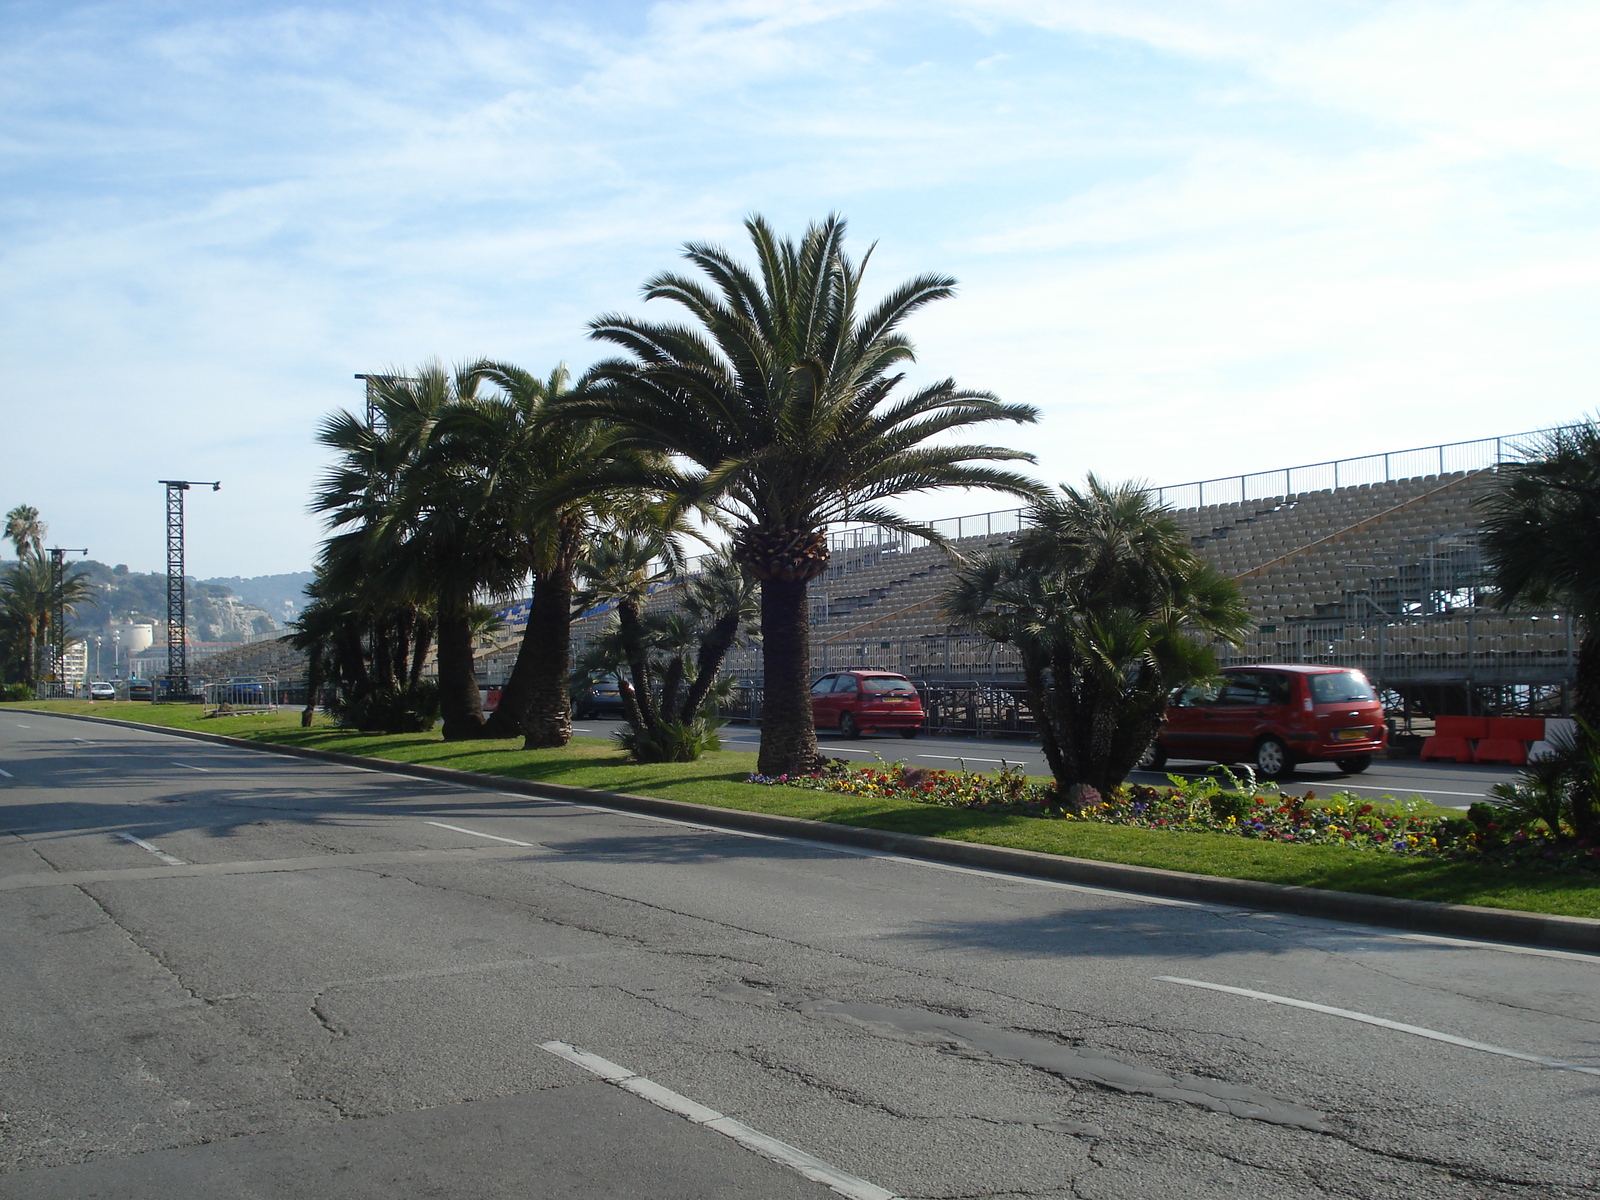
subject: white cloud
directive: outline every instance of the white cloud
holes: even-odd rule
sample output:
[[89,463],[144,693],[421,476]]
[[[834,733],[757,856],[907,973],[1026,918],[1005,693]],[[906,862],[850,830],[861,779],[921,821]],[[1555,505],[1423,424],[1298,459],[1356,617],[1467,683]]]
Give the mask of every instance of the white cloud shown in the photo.
[[[925,375],[947,375],[1047,409],[1037,430],[983,433],[1036,447],[1052,480],[1095,470],[1167,480],[1508,429],[1572,415],[1589,403],[1600,368],[1592,337],[1599,255],[1592,5],[997,1],[931,5],[730,1],[547,11],[504,6],[254,9],[153,16],[119,6],[70,9],[0,32],[0,95],[12,168],[0,193],[0,339],[12,441],[0,450],[7,485],[105,558],[155,566],[160,548],[158,476],[221,473],[230,484],[196,509],[196,560],[208,574],[303,567],[316,533],[302,506],[321,459],[310,434],[323,411],[360,400],[352,371],[485,352],[544,368],[594,357],[582,326],[598,310],[636,308],[637,286],[691,237],[739,243],[741,215],[764,210],[788,230],[835,207],[849,214],[858,244],[877,239],[876,284],[928,269],[961,277],[962,296],[917,319]],[[932,496],[908,505],[923,516],[1007,501]],[[61,444],[67,414],[73,471],[35,448]]]

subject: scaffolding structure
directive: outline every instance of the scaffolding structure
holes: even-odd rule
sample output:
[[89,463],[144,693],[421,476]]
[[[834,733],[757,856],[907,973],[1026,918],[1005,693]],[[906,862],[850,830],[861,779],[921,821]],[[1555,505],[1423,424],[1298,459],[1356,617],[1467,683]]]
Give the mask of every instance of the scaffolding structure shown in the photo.
[[191,692],[187,666],[185,564],[185,530],[184,493],[194,486],[210,486],[214,492],[220,489],[220,481],[206,481],[160,480],[166,488],[167,573],[167,628],[168,646],[166,700],[178,702],[189,700]]

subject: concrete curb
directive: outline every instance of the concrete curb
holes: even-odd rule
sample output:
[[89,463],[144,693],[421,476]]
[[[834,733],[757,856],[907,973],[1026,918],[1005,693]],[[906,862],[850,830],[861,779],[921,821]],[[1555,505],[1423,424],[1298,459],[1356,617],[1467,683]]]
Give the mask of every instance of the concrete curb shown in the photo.
[[1074,858],[1024,850],[561,785],[240,738],[103,717],[38,710],[11,710],[142,730],[477,788],[669,817],[702,824],[820,842],[863,847],[904,856],[1132,892],[1478,939],[1600,953],[1600,919],[1421,901],[1244,880]]

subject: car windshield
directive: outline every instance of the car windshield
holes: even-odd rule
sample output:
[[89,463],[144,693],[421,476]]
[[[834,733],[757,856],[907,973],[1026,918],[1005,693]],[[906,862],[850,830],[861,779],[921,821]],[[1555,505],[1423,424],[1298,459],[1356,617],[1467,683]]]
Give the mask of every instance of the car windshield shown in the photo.
[[862,680],[863,691],[870,693],[915,693],[915,688],[909,681],[903,678],[869,677]]
[[1312,697],[1315,703],[1340,703],[1377,700],[1375,693],[1365,676],[1358,672],[1344,671],[1340,672],[1312,675],[1309,680]]

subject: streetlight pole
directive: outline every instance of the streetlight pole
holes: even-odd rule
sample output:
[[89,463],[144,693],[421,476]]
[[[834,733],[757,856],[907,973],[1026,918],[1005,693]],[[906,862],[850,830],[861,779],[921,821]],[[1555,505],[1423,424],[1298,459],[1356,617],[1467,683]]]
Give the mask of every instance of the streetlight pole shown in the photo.
[[184,520],[184,494],[191,486],[211,486],[214,492],[220,490],[220,481],[197,481],[161,480],[167,491],[167,562],[168,630],[167,699],[186,701],[189,697],[189,682],[187,669]]

